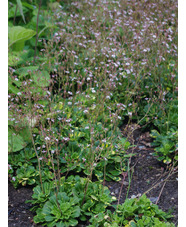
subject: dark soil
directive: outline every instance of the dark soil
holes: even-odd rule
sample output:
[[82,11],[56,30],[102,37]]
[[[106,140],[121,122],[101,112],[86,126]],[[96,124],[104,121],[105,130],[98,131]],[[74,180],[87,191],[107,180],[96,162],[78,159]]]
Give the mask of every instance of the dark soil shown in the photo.
[[[154,148],[151,147],[150,144],[152,140],[148,132],[144,133],[140,133],[140,130],[137,130],[133,133],[134,137],[130,140],[134,139],[134,144],[138,145],[133,150],[136,155],[132,158],[130,167],[134,167],[134,171],[132,177],[131,186],[130,184],[129,192],[128,189],[129,181],[127,176],[119,182],[107,182],[106,186],[107,185],[112,193],[118,199],[120,194],[120,198],[119,203],[123,203],[126,198],[127,192],[128,190],[128,198],[136,196],[137,197],[145,193],[148,198],[161,209],[166,212],[172,210],[171,214],[175,216],[171,219],[169,221],[174,223],[176,227],[178,224],[178,175],[177,171],[173,171],[170,177],[168,177],[170,173],[171,167],[166,166],[160,162],[152,155]],[[122,185],[122,190],[120,191]],[[156,185],[153,187],[151,186]]]
[[[136,155],[131,160],[130,166],[134,168],[132,179],[128,194],[128,198],[131,198],[131,196],[138,196],[146,192],[147,197],[151,199],[152,202],[157,204],[162,210],[167,212],[171,209],[174,216],[171,220],[177,227],[178,219],[178,191],[177,172],[173,173],[168,179],[167,177],[170,172],[170,168],[164,165],[164,166],[156,160],[156,158],[152,154],[154,149],[150,145],[151,139],[148,133],[141,133],[139,129],[136,129],[129,140],[133,141],[136,146],[133,151]],[[9,202],[8,219],[9,227],[26,227],[41,226],[33,223],[33,218],[34,214],[30,211],[31,205],[29,204],[25,204],[25,201],[31,199],[32,193],[32,188],[24,187],[15,190],[10,182],[8,186],[9,194]],[[129,183],[127,175],[123,181],[123,179],[119,182],[106,182],[106,184],[109,188],[112,194],[119,198],[120,194],[120,203],[124,203],[127,193]],[[147,192],[154,184],[155,182],[157,187],[153,187],[151,190]],[[126,137],[124,127],[123,129],[123,133]],[[167,179],[165,184],[165,179]]]

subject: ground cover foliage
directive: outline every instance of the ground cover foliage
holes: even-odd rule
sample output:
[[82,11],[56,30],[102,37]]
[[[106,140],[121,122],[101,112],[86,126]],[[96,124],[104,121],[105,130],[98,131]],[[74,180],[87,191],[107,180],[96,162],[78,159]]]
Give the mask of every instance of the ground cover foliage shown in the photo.
[[158,160],[177,169],[178,150],[177,139],[178,134],[177,127],[178,114],[177,91],[177,1],[112,1],[108,0],[56,1],[9,1],[9,73],[8,77],[9,93],[8,97],[9,107],[8,135],[9,141],[9,179],[15,187],[33,185],[33,201],[27,201],[33,204],[32,209],[35,213],[34,222],[49,226],[76,226],[81,223],[90,226],[175,226],[167,221],[172,216],[162,211],[144,195],[139,198],[128,199],[122,204],[115,206],[111,203],[117,199],[110,195],[109,189],[105,186],[105,182],[111,180],[119,181],[126,174],[130,175],[130,158],[136,154],[127,152],[135,146],[129,139],[130,133],[123,137],[119,128],[123,123],[128,124],[135,122],[136,127],[140,125],[145,130],[149,130],[153,139],[154,153]]

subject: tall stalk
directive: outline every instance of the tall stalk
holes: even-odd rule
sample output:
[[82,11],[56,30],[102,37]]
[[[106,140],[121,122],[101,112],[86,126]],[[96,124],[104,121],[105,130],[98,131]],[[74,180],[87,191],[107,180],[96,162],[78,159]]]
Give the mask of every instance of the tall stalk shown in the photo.
[[43,0],[40,0],[39,3],[39,7],[37,17],[36,31],[36,38],[35,47],[34,58],[33,63],[35,66],[36,52],[37,48],[38,36],[38,31],[39,17],[41,7],[42,1]]

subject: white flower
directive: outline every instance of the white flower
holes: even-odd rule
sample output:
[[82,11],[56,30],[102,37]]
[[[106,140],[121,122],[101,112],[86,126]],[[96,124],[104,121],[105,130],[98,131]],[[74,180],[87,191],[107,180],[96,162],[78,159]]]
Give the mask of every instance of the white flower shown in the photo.
[[88,113],[88,110],[85,110],[82,112],[87,113]]
[[126,69],[127,74],[130,74],[131,71],[128,69]]
[[68,102],[68,105],[72,105],[72,102]]
[[92,93],[96,93],[97,92],[93,89],[92,88]]
[[89,126],[86,126],[85,129],[89,129]]
[[67,141],[70,139],[67,137],[63,137],[64,140]]
[[14,177],[12,177],[12,180],[15,181],[17,179]]
[[21,94],[21,92],[19,92],[16,94],[20,96]]
[[49,141],[51,139],[48,137],[49,136],[45,137],[45,140]]

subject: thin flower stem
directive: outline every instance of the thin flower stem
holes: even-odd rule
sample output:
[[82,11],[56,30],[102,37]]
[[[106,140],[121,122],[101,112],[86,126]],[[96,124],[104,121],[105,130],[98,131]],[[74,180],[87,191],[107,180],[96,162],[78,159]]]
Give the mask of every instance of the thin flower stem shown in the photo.
[[128,173],[127,172],[123,172],[125,173],[122,173],[123,177],[122,183],[120,189],[118,201],[117,207],[119,205],[121,194],[123,187],[126,176],[127,178]]
[[32,142],[34,149],[38,162],[39,171],[40,177],[40,181],[43,194],[44,192],[42,180],[41,169],[40,160],[36,149],[34,139],[32,134],[31,127],[30,130]]
[[160,198],[164,188],[167,182],[168,181],[165,181],[161,189],[160,193],[156,202],[156,204],[157,204]]
[[41,7],[42,1],[43,0],[40,0],[39,5],[37,17],[36,32],[36,38],[35,45],[34,58],[33,63],[35,66],[36,54],[37,47],[38,37],[38,31],[39,17]]

